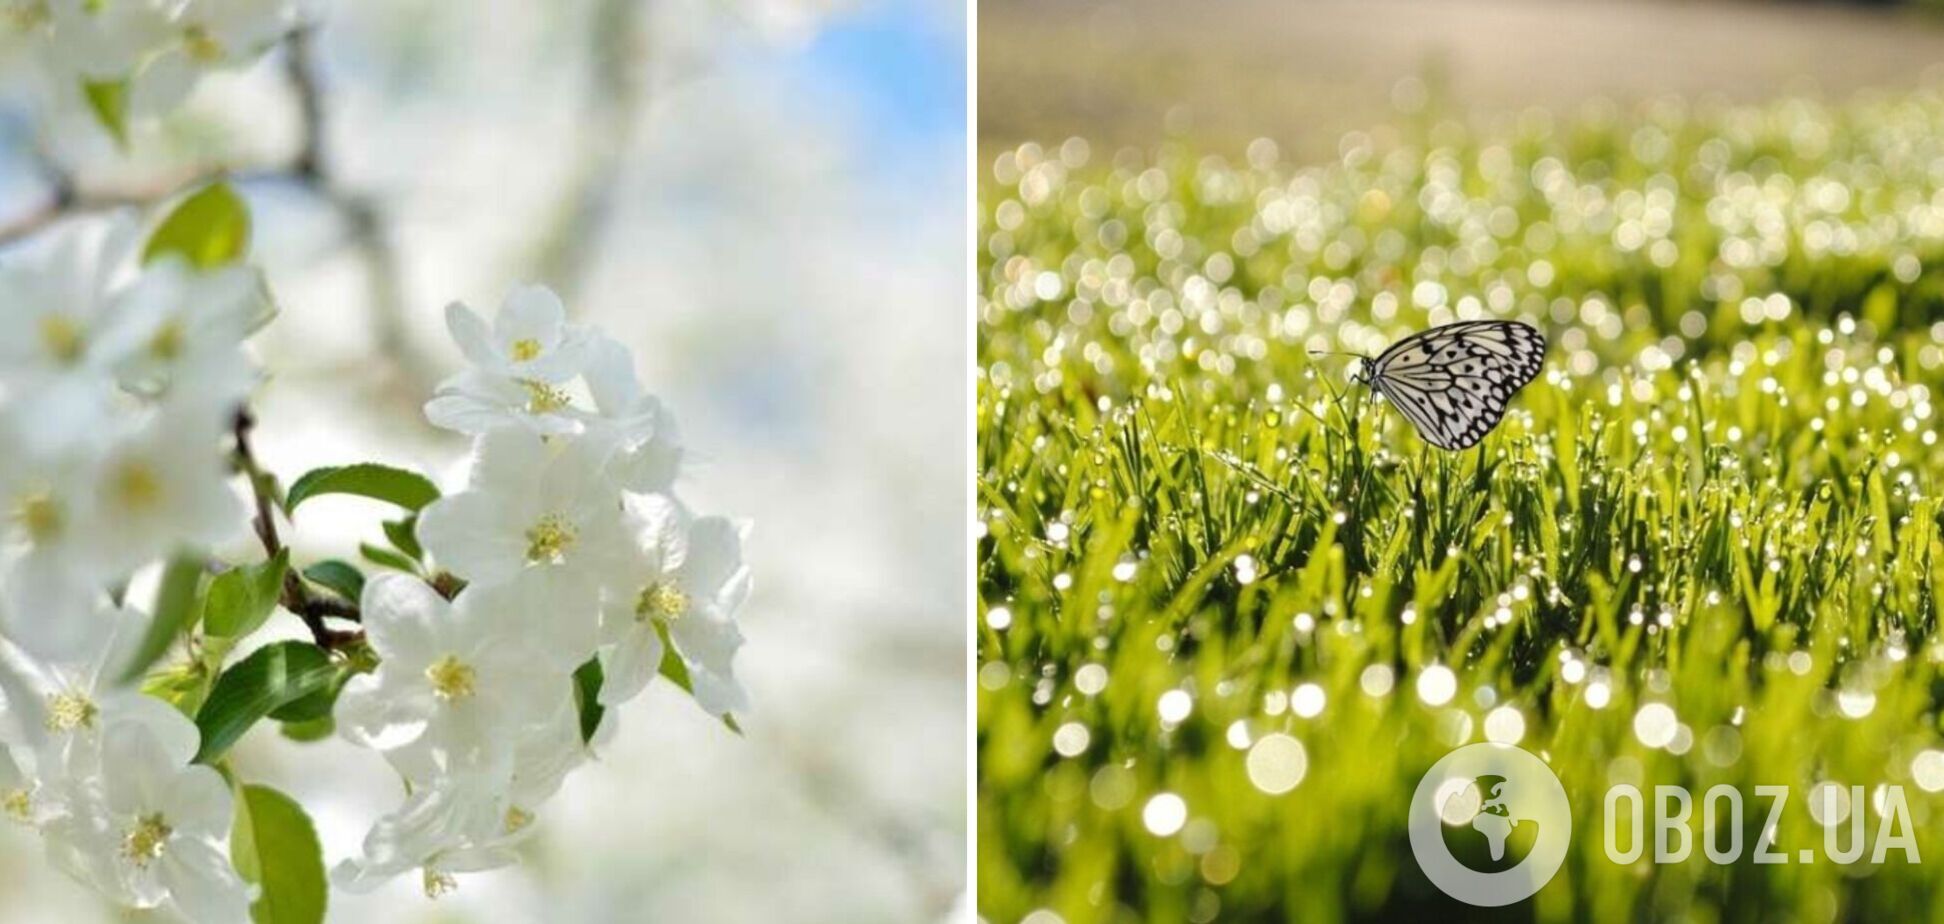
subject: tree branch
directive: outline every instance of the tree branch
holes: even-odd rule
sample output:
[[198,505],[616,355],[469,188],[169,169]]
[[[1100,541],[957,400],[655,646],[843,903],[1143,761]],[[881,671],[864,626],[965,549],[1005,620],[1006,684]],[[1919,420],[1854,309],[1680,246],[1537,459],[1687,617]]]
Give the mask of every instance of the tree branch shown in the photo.
[[50,191],[41,207],[0,226],[0,247],[28,237],[68,215],[128,207],[149,208],[188,188],[227,178],[240,183],[284,182],[306,192],[336,212],[343,225],[346,242],[354,249],[365,269],[376,348],[415,391],[430,391],[429,362],[413,342],[405,322],[400,265],[380,204],[371,196],[345,187],[331,165],[328,149],[329,123],[323,83],[313,47],[314,27],[304,26],[285,38],[285,71],[299,119],[299,146],[289,160],[239,172],[222,166],[175,174],[160,182],[129,189],[87,189],[47,151],[36,148],[35,161]]
[[[275,496],[274,479],[262,470],[254,455],[250,441],[250,433],[254,426],[254,417],[245,406],[237,411],[233,425],[235,445],[234,457],[239,470],[250,482],[255,508],[253,527],[268,557],[274,557],[285,550],[275,522],[275,510],[280,505]],[[362,632],[332,630],[322,621],[327,617],[358,621],[361,615],[357,606],[311,595],[298,572],[293,569],[285,572],[280,603],[303,621],[318,645],[331,651],[361,641]]]

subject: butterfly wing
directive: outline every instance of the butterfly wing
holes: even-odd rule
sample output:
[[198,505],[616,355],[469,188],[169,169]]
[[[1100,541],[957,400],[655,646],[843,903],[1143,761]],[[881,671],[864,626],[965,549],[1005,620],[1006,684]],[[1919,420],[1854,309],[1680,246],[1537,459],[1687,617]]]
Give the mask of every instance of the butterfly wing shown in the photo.
[[1505,321],[1467,321],[1437,327],[1398,341],[1372,361],[1368,382],[1407,417],[1429,443],[1449,451],[1474,446],[1498,424],[1512,395],[1536,376],[1542,367],[1546,342],[1540,331],[1525,323]]

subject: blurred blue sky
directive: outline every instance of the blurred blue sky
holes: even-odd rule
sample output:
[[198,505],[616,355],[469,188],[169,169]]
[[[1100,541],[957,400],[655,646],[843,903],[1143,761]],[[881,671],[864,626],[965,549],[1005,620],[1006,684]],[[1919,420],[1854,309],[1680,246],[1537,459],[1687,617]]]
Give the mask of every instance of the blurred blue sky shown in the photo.
[[854,11],[834,17],[804,49],[784,59],[780,65],[797,77],[807,93],[848,99],[861,117],[862,142],[872,145],[936,147],[940,142],[959,143],[965,136],[966,75],[964,19],[958,11],[920,0],[895,0],[891,2],[867,2]]

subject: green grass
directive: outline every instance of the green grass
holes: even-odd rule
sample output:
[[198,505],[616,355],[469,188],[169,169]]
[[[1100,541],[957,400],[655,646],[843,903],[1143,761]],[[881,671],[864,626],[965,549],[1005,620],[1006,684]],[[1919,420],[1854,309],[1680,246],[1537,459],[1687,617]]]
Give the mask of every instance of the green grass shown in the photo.
[[[1533,117],[1470,128],[1426,122],[1384,146],[1353,137],[1338,163],[1292,170],[1259,144],[1243,164],[1172,149],[1089,159],[1080,144],[1008,153],[983,185],[977,446],[979,638],[979,910],[995,924],[1050,910],[1065,921],[1337,920],[1456,910],[1417,871],[1403,832],[1410,793],[1431,762],[1493,728],[1551,763],[1575,807],[1574,845],[1559,875],[1513,919],[1833,920],[1944,917],[1944,797],[1915,785],[1912,761],[1939,744],[1940,489],[1944,468],[1933,401],[1944,379],[1944,162],[1944,98],[1924,93],[1829,108],[1805,102],[1702,111],[1667,101],[1621,116],[1560,124]],[[1346,381],[1350,359],[1308,357],[1308,349],[1376,350],[1396,336],[1462,316],[1522,317],[1549,333],[1549,366],[1480,449],[1452,455],[1426,447],[1397,412]],[[1740,864],[1616,865],[1605,857],[1599,804],[1611,782],[1742,788],[1748,831]],[[1806,795],[1818,781],[1905,787],[1924,865],[1754,865],[1749,846],[1766,810],[1756,784],[1794,786],[1776,842],[1788,854],[1824,843]],[[1251,784],[1248,747],[1275,732],[1300,740],[1308,766],[1296,788],[1274,796]],[[1634,731],[1637,710],[1665,702],[1681,723],[1673,743],[1652,748]],[[1186,801],[1188,825],[1164,837],[1145,828],[1142,806],[1162,792]],[[1438,664],[1457,672],[1456,697],[1433,706],[1415,684]],[[1177,690],[1193,705],[1185,719],[1164,721],[1159,702]],[[1290,694],[1314,683],[1322,711],[1299,717]]]

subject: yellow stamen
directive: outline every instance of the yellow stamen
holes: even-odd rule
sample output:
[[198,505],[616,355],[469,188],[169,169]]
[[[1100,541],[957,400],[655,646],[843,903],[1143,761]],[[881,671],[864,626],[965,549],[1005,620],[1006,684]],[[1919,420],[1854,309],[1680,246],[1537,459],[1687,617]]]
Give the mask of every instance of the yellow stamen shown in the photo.
[[524,338],[511,343],[511,354],[513,359],[518,362],[528,362],[538,357],[542,350],[542,346],[537,340],[530,338]]
[[527,559],[529,563],[558,562],[573,545],[577,537],[573,525],[561,515],[549,513],[542,517],[533,527],[526,531],[525,536],[528,542]]
[[158,502],[162,493],[160,480],[151,467],[139,460],[127,460],[118,465],[111,482],[111,491],[123,508],[138,510],[151,508]]
[[81,357],[84,347],[84,339],[82,329],[70,319],[58,313],[47,313],[39,319],[39,331],[43,346],[58,362],[71,364]]
[[652,619],[675,620],[686,614],[690,604],[690,597],[671,581],[661,581],[644,587],[638,597],[636,611],[638,619],[644,621]]
[[185,342],[184,326],[179,319],[172,318],[162,324],[150,341],[149,348],[152,355],[161,360],[172,360],[180,356]]
[[504,833],[508,835],[514,834],[528,827],[534,820],[533,814],[518,807],[509,807],[504,822]]
[[24,825],[32,823],[31,794],[26,788],[17,788],[0,795],[0,808],[11,820]]
[[472,696],[475,691],[476,671],[452,655],[446,655],[427,668],[425,674],[437,697],[448,702],[455,702]]
[[571,399],[564,391],[534,379],[520,379],[519,383],[526,390],[528,398],[527,411],[534,414],[542,414],[554,412],[567,407],[571,404]]
[[190,57],[200,62],[209,63],[220,61],[224,57],[225,51],[224,46],[210,34],[206,28],[200,25],[190,25],[183,30],[183,39],[186,50]]
[[61,506],[50,494],[43,492],[28,495],[21,499],[16,509],[15,517],[24,529],[29,539],[36,544],[44,543],[58,536],[62,531],[65,521]]
[[76,692],[64,692],[48,696],[45,724],[49,731],[60,733],[72,732],[78,729],[92,729],[98,716],[98,707],[84,695]]
[[173,832],[159,812],[138,818],[137,823],[125,835],[122,847],[122,856],[138,868],[146,869],[151,862],[161,857],[165,851],[167,841]]
[[437,871],[428,867],[424,870],[423,879],[423,890],[428,899],[437,899],[456,890],[457,882],[451,875]]

